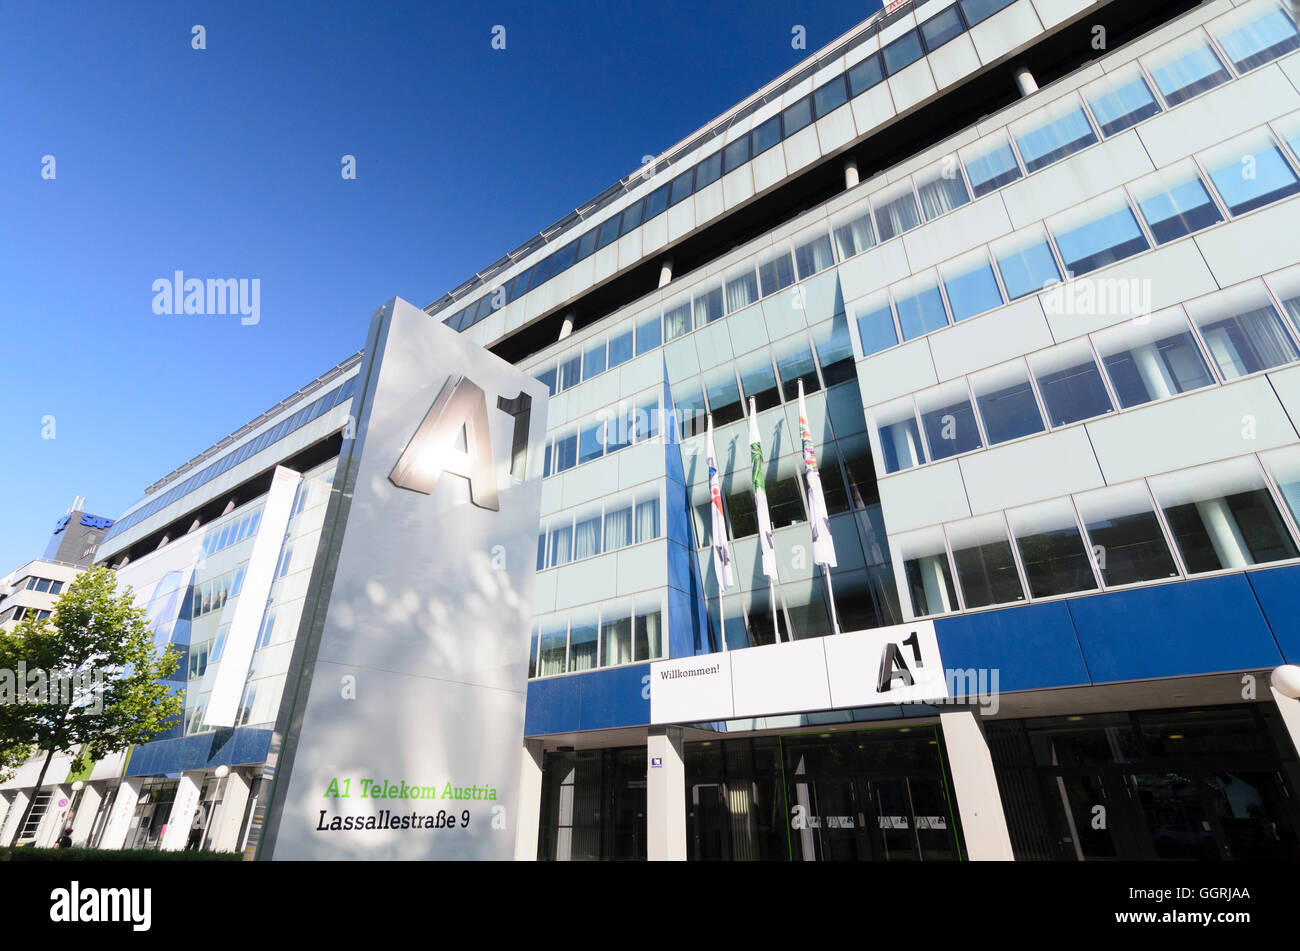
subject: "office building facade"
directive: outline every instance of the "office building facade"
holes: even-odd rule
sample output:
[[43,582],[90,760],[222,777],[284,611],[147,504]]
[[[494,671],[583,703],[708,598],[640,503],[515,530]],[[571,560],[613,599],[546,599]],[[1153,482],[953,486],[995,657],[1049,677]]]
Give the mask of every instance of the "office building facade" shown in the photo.
[[[1300,855],[1295,682],[1300,571],[1300,257],[1300,43],[1291,6],[1277,0],[1126,4],[1065,0],[924,0],[883,11],[424,310],[550,388],[515,856],[524,859],[1257,859]],[[157,484],[114,525],[99,552],[147,605],[159,641],[183,647],[184,723],[81,780],[73,838],[106,847],[178,847],[198,813],[207,846],[234,850],[257,843],[262,778],[354,388],[355,357]],[[30,792],[22,774],[1,790],[10,806]],[[251,656],[224,653],[256,627]]]

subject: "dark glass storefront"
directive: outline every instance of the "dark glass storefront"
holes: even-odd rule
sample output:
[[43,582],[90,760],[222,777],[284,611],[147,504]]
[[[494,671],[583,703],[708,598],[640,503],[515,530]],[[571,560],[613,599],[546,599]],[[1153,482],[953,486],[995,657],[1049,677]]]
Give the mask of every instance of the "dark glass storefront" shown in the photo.
[[543,765],[543,780],[538,858],[542,860],[644,860],[647,856],[646,833],[646,787],[647,763],[645,746],[626,748],[546,753]]
[[937,726],[923,726],[705,742],[685,745],[688,855],[696,860],[879,860],[886,861],[953,860],[962,858],[960,832],[943,757],[942,741]]
[[1238,706],[1073,716],[990,723],[986,728],[1016,859],[1036,860],[1259,860],[1300,858],[1296,832],[1300,825],[1295,802],[1297,764],[1290,742],[1271,703]]

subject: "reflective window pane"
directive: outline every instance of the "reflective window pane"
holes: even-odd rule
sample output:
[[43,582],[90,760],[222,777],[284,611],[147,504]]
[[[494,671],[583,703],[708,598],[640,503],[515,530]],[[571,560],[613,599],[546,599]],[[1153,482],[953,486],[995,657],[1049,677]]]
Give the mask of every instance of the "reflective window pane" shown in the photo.
[[812,113],[812,102],[811,97],[805,97],[785,109],[782,114],[782,124],[785,138],[791,136],[811,123],[813,118]]
[[1068,97],[1062,101],[1048,106],[1024,120],[1013,124],[1012,131],[1028,172],[1033,172],[1068,156],[1096,142],[1097,137],[1082,107],[1074,97]]
[[850,309],[855,318],[863,356],[869,356],[895,345],[899,342],[887,293],[882,292],[851,305]]
[[789,248],[784,246],[778,246],[778,248],[763,255],[759,260],[759,272],[761,295],[765,297],[777,292],[794,283],[795,279],[794,265]]
[[922,275],[894,287],[893,296],[904,340],[909,340],[948,325],[947,315],[935,275]]
[[1180,307],[1143,320],[1129,321],[1095,334],[1093,338],[1096,349],[1122,407],[1128,408],[1210,385],[1214,381]]
[[1012,300],[1040,291],[1052,284],[1061,282],[1062,277],[1054,256],[1041,227],[1034,226],[995,242],[991,247],[1008,296]]
[[1300,180],[1281,150],[1266,132],[1252,132],[1200,156],[1202,164],[1208,171],[1215,188],[1233,215],[1240,215],[1300,192]]
[[1205,38],[1198,32],[1186,38],[1167,45],[1142,59],[1164,99],[1172,106],[1195,96],[1229,80],[1231,76]]
[[905,614],[910,618],[949,613],[958,610],[959,606],[942,530],[938,526],[896,537],[893,546],[895,552],[896,572]]
[[1188,310],[1223,378],[1228,380],[1295,361],[1300,355],[1261,282],[1255,281],[1190,303]]
[[723,154],[723,170],[724,174],[728,173],[748,162],[750,157],[750,139],[748,134],[725,147]]
[[1282,497],[1294,520],[1300,523],[1300,446],[1291,446],[1260,454],[1265,467],[1275,482]]
[[609,339],[608,354],[608,364],[611,369],[632,358],[634,350],[634,328],[629,323],[624,330],[614,332]]
[[1097,589],[1097,585],[1087,547],[1078,526],[1074,509],[1069,499],[1059,499],[1008,511],[1007,515],[1028,583],[1031,597],[1041,598]]
[[864,204],[833,224],[833,229],[839,260],[843,261],[875,245],[875,235],[870,212]]
[[965,28],[956,6],[952,6],[921,23],[919,27],[925,42],[926,51],[933,51],[961,34]]
[[872,198],[872,202],[881,241],[885,241],[902,234],[918,226],[921,222],[916,200],[909,183],[904,182],[897,186],[889,188]]
[[1015,2],[1015,0],[958,0],[966,21],[972,27]]
[[1179,577],[1179,573],[1170,553],[1144,484],[1139,482],[1113,486],[1076,496],[1076,503],[1090,542],[1094,557],[1106,585],[1114,586]]
[[1110,137],[1160,112],[1160,108],[1137,64],[1132,63],[1085,87],[1083,94],[1100,126],[1103,136]]
[[795,256],[799,280],[803,280],[833,265],[834,261],[830,236],[823,226],[813,231],[795,237]]
[[1058,427],[1112,412],[1113,408],[1088,342],[1081,339],[1029,356],[1029,364],[1040,392],[1052,426]]
[[947,525],[948,540],[966,609],[971,609],[1025,600],[1007,533],[1006,525],[1000,513]]
[[924,55],[918,31],[913,30],[885,46],[882,50],[882,55],[888,75],[893,76],[909,65],[917,61]]
[[940,273],[951,309],[954,321],[959,321],[1001,305],[1003,300],[987,254],[982,248],[940,266]]
[[851,95],[855,97],[879,84],[884,78],[881,58],[878,53],[870,56],[850,68],[847,74]]
[[752,154],[756,157],[781,141],[781,120],[779,114],[758,125],[752,132]]
[[662,344],[660,314],[657,309],[642,316],[638,321],[636,327],[636,346],[638,355],[658,347]]
[[1300,37],[1292,18],[1295,14],[1295,7],[1291,7],[1291,16],[1272,3],[1249,5],[1216,21],[1211,27],[1212,32],[1239,72],[1245,72],[1278,58],[1300,47]]
[[1043,431],[1045,427],[1028,375],[1028,371],[1023,361],[1019,360],[972,375],[970,379],[971,387],[990,444],[996,444]]
[[929,169],[917,175],[916,180],[922,210],[927,221],[931,220],[968,203],[971,199],[961,174],[956,155],[946,157]]
[[824,117],[847,101],[848,95],[845,77],[841,74],[820,87],[814,93],[814,101],[817,117]]
[[1158,245],[1197,231],[1224,220],[1192,162],[1186,161],[1135,183],[1132,187],[1133,196]]
[[695,326],[699,327],[718,319],[725,315],[723,284],[719,281],[713,285],[697,291],[693,294],[694,304],[694,318]]
[[915,405],[910,396],[878,407],[869,412],[869,421],[878,449],[877,456],[882,464],[883,473],[887,474],[912,468],[925,463],[926,458],[916,417]]
[[966,148],[961,149],[959,153],[976,198],[1019,179],[1022,175],[1019,163],[1010,145],[1005,132],[999,131]]
[[1149,245],[1133,213],[1121,193],[1113,194],[1089,201],[1083,206],[1049,220],[1049,230],[1054,238],[1067,270],[1077,277],[1149,249]]
[[958,380],[917,394],[917,403],[931,461],[935,461],[983,447],[965,380]]

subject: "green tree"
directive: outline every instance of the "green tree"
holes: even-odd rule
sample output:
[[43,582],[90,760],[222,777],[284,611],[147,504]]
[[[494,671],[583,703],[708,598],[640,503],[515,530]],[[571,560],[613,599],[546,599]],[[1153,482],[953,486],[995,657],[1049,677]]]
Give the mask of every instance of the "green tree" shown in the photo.
[[[74,771],[133,744],[145,743],[171,726],[183,710],[183,695],[173,695],[163,681],[178,668],[180,653],[176,648],[156,649],[144,610],[135,604],[130,587],[118,594],[115,573],[104,567],[84,571],[60,596],[49,618],[36,620],[33,612],[0,640],[0,673],[19,671],[20,661],[28,672],[27,684],[11,684],[27,694],[22,697],[0,697],[0,746],[27,746],[45,756],[35,788],[40,789],[55,753],[74,753]],[[8,858],[35,802],[32,797],[3,855]],[[44,672],[33,683],[32,671]]]

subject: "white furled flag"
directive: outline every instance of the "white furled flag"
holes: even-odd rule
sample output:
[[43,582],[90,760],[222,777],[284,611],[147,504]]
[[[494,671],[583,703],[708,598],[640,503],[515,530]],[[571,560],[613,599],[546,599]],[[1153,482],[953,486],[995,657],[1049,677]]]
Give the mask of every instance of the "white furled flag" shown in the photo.
[[774,546],[773,531],[764,485],[764,460],[760,434],[757,426],[755,401],[751,398],[748,422],[751,456],[751,480],[757,516],[759,541],[763,574],[775,583],[779,583],[776,554]]
[[813,545],[813,559],[815,563],[834,568],[837,564],[833,540],[830,532],[828,515],[810,431],[801,379],[798,388],[799,427],[808,493]]
[[720,591],[724,591],[734,585],[734,579],[727,539],[720,492],[719,478],[713,439],[712,420],[709,416],[707,423],[706,447],[710,498],[713,563]]

